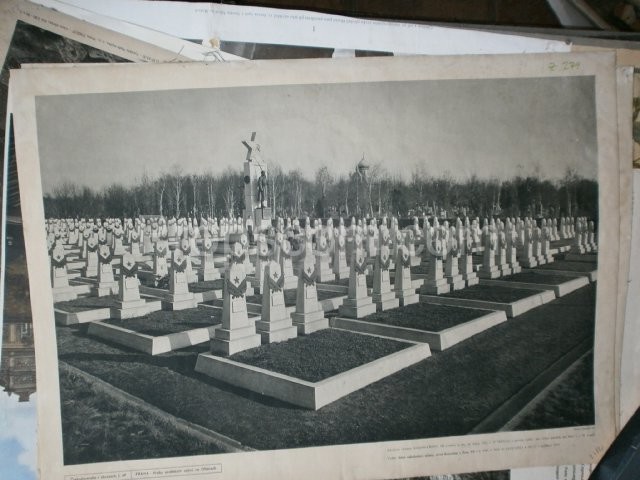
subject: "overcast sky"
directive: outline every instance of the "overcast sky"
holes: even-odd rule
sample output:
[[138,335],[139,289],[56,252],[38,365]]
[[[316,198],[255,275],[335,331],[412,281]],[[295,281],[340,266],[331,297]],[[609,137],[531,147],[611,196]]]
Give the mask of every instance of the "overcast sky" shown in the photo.
[[183,173],[221,172],[230,166],[241,172],[247,149],[241,143],[255,130],[264,159],[278,163],[286,170],[300,168],[309,179],[321,165],[326,165],[337,175],[352,171],[363,154],[370,164],[381,163],[387,171],[408,178],[418,164],[433,177],[448,171],[454,178],[467,178],[474,173],[483,178],[495,177],[505,179],[538,171],[543,178],[560,179],[570,165],[582,176],[595,179],[597,174],[597,151],[593,77],[396,82],[210,89],[53,96],[36,98],[39,146],[44,193],[65,181],[99,188],[115,182],[130,186],[146,170],[152,177],[180,163]]

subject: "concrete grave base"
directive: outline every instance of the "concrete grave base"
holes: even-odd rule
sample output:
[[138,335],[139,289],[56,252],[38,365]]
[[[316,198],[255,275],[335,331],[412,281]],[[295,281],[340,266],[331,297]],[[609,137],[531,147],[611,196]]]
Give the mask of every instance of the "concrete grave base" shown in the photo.
[[499,269],[501,276],[507,276],[512,274],[512,270],[510,266],[507,264],[499,266]]
[[501,303],[488,301],[469,299],[437,296],[421,295],[419,300],[427,303],[445,305],[467,307],[494,310],[503,310],[509,318],[515,317],[532,309],[555,299],[555,293],[551,290],[539,290],[536,292],[532,292],[532,296],[509,303]]
[[141,303],[137,302],[133,305],[127,305],[128,302],[122,303],[121,305],[111,309],[111,318],[120,319],[127,319],[139,317],[147,315],[152,312],[158,311],[162,309],[162,304],[161,300],[147,301],[143,299]]
[[394,295],[396,294],[392,291],[382,294],[373,294],[372,299],[377,307],[377,311],[384,311],[400,307],[399,306],[399,299]]
[[522,271],[522,267],[518,264],[519,265],[511,265],[511,268],[512,274],[516,274],[521,272]]
[[256,333],[256,328],[253,324],[243,328],[231,330],[220,328],[217,329],[215,335],[211,340],[210,344],[212,353],[221,353],[227,355],[231,355],[247,349],[254,348],[261,345],[261,335]]
[[344,295],[318,301],[323,311],[326,312],[338,309],[339,307],[347,297]]
[[537,266],[538,264],[537,260],[535,258],[531,257],[532,258],[527,258],[523,260],[520,260],[520,264],[525,268],[533,268]]
[[396,292],[396,297],[398,298],[400,306],[405,306],[417,303],[419,302],[419,295],[413,290],[407,290],[400,292]]
[[58,287],[52,289],[53,297],[54,302],[60,302],[64,301],[75,300],[78,296],[78,294],[72,286],[66,287]]
[[451,290],[459,290],[465,288],[465,281],[462,275],[455,275],[457,276],[449,277],[445,277],[447,281],[447,283],[451,286]]
[[350,272],[348,267],[344,269],[336,273],[337,272],[334,272],[336,279],[338,279],[340,280],[349,278]]
[[474,271],[473,273],[463,276],[467,288],[471,286],[476,285],[479,283],[479,279]]
[[217,280],[221,278],[220,273],[216,270],[214,270],[216,271],[203,273],[203,281],[212,281]]
[[479,269],[477,273],[477,276],[482,279],[483,278],[493,279],[498,278],[502,275],[501,272],[497,266],[495,266],[490,271],[482,270],[484,269]]
[[112,284],[98,284],[96,288],[96,292],[98,297],[113,295],[118,295],[119,287],[116,281]]
[[446,279],[443,278],[435,282],[428,281],[424,281],[420,289],[421,294],[435,295],[439,295],[451,292],[451,285],[448,284]]
[[352,299],[346,298],[343,303],[339,308],[339,313],[340,315],[352,318],[360,318],[376,312],[376,304],[373,303],[372,298],[367,296],[359,299]]
[[290,318],[286,318],[281,320],[268,322],[260,320],[255,321],[257,334],[260,334],[261,338],[263,344],[279,342],[288,340],[297,337],[298,330],[296,326],[292,325],[292,322]]
[[324,310],[320,310],[315,312],[301,313],[293,313],[292,316],[293,325],[296,326],[299,335],[306,335],[329,327],[329,323],[328,319],[324,317]]
[[331,327],[357,332],[377,335],[406,340],[414,342],[428,343],[432,351],[440,351],[450,347],[472,336],[508,320],[504,311],[493,311],[470,321],[438,332],[402,327],[363,320],[335,317],[330,320]]
[[197,306],[197,302],[195,298],[190,299],[174,300],[175,301],[169,300],[162,300],[162,308],[165,310],[175,311],[188,309],[190,308],[194,308]]
[[431,353],[428,344],[416,344],[402,350],[318,382],[310,382],[209,354],[199,354],[195,370],[200,373],[233,385],[296,405],[313,410],[317,410],[349,394],[429,357]]
[[209,327],[193,329],[188,331],[159,336],[152,336],[140,333],[124,328],[102,322],[94,322],[89,325],[88,334],[152,355],[156,355],[195,345],[204,343],[210,340],[219,325],[214,325]]
[[318,281],[321,282],[332,282],[336,280],[336,275],[330,270],[321,270],[318,276]]

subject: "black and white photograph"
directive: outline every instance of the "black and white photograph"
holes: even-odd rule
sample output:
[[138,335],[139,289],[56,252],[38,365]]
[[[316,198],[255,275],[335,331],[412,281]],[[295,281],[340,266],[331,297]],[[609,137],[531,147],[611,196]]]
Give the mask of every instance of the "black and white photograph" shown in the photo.
[[611,55],[534,55],[526,63],[511,57],[477,57],[472,60],[391,58],[342,59],[327,70],[315,60],[254,62],[250,65],[81,67],[72,81],[63,69],[51,73],[50,84],[35,84],[37,68],[18,72],[13,96],[17,155],[25,228],[34,233],[25,238],[34,312],[48,312],[34,328],[40,382],[55,401],[44,406],[55,418],[42,423],[61,443],[42,457],[65,473],[109,471],[124,460],[127,466],[171,465],[181,457],[206,456],[192,468],[244,476],[274,457],[277,469],[297,471],[311,458],[340,458],[316,473],[351,465],[348,455],[373,457],[361,474],[438,473],[447,454],[471,462],[496,451],[498,469],[518,464],[528,448],[543,456],[598,442],[598,435],[610,435],[612,334],[601,324],[615,312],[617,192],[617,171],[603,172],[604,160],[616,162],[615,133],[606,122],[616,116],[611,77],[599,73]]

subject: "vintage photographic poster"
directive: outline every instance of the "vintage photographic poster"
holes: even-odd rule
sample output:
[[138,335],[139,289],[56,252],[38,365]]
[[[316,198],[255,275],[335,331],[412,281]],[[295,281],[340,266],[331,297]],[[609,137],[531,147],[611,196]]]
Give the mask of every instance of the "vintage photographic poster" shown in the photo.
[[298,477],[393,478],[451,471],[495,470],[531,464],[595,463],[615,436],[613,328],[618,269],[619,188],[615,58],[613,53],[555,55],[278,61],[211,65],[148,65],[44,69],[35,67],[13,72],[10,89],[35,332],[39,402],[39,435],[48,440],[40,455],[40,469],[52,478],[99,478],[116,472],[124,478],[171,478],[198,474],[206,478]]

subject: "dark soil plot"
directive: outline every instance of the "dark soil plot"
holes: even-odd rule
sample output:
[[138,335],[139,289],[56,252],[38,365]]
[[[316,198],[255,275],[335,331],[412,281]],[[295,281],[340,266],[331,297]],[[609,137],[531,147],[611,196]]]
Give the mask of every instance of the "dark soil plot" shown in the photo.
[[[175,352],[153,357],[112,344],[95,340],[81,333],[81,329],[57,327],[58,353],[61,359],[169,413],[223,434],[251,447],[263,450],[462,435],[466,434],[574,347],[586,341],[593,341],[596,285],[590,285],[521,315],[519,321],[501,323],[427,359],[353,393],[317,411],[310,411],[220,382],[194,372],[197,350]],[[573,418],[555,418],[550,422],[556,427],[575,425]]]
[[511,303],[535,295],[535,291],[530,290],[499,286],[487,285],[475,285],[468,288],[451,292],[441,295],[443,297],[457,298],[500,303]]
[[[223,452],[217,445],[203,441],[175,428],[170,420],[161,420],[127,401],[115,398],[92,384],[86,378],[61,370],[60,375],[61,407],[62,425],[63,431],[64,461],[66,465],[89,463],[95,460],[104,461],[126,460],[138,458],[157,458],[187,455],[212,454]],[[176,445],[180,445],[180,452],[176,450]]]
[[211,281],[205,281],[189,284],[189,291],[194,293],[198,293],[207,291],[218,290],[222,290],[224,285],[224,279],[218,279]]
[[[288,307],[295,306],[297,298],[297,290],[293,289],[289,290],[284,290],[284,295],[285,305]],[[343,296],[339,293],[330,291],[317,290],[317,297],[319,301],[327,299]],[[249,303],[258,304],[262,305],[262,294],[255,294],[247,297],[246,301]]]
[[550,242],[550,244],[551,248],[555,248],[572,245],[575,243],[574,239],[562,239],[555,241],[555,240]]
[[286,342],[265,345],[238,353],[229,357],[230,360],[250,365],[312,382],[317,382],[411,346],[411,344],[384,338],[358,334],[350,332],[328,329],[302,337],[298,337]]
[[418,303],[400,308],[375,313],[367,316],[362,319],[363,321],[372,322],[401,327],[423,330],[433,332],[437,332],[462,324],[490,313],[488,310],[484,310],[449,306],[422,303]]
[[551,270],[548,274],[542,274],[525,272],[507,276],[500,278],[499,280],[527,283],[532,283],[546,285],[559,285],[573,279],[570,277],[559,275],[554,275]]
[[537,269],[548,270],[554,270],[569,271],[583,273],[590,272],[597,269],[597,264],[588,262],[578,262],[572,261],[558,260],[551,263],[542,265],[535,268]]
[[571,370],[560,384],[547,391],[540,401],[513,426],[513,430],[530,430],[572,426],[589,425],[594,423],[595,416],[593,402],[593,354],[589,354],[579,360],[575,368]]
[[153,336],[158,336],[187,331],[192,329],[209,327],[221,323],[221,313],[215,310],[199,307],[198,308],[175,311],[159,311],[153,312],[145,316],[122,320],[114,319],[105,320],[105,323],[128,329],[140,333]]
[[168,289],[168,282],[169,280],[168,275],[163,277],[156,277],[152,275],[145,275],[143,276],[139,276],[139,279],[141,286],[152,288],[157,288]]
[[65,312],[73,313],[99,309],[116,307],[117,297],[113,295],[109,296],[97,297],[83,297],[72,300],[55,303],[54,307]]

